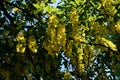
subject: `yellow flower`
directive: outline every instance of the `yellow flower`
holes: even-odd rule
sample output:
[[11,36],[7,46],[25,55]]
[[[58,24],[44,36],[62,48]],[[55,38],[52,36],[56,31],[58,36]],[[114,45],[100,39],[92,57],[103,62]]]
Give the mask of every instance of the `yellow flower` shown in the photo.
[[16,47],[16,51],[22,53],[24,53],[26,48],[27,47],[25,47],[21,44],[17,44]]
[[22,43],[26,43],[26,40],[24,36],[24,32],[20,31],[22,32],[19,32],[16,38],[17,41]]
[[79,53],[78,58],[79,61],[83,60],[83,56],[84,55],[80,54]]
[[65,80],[71,80],[71,76],[70,73],[66,72],[65,71],[64,76]]
[[29,43],[28,44],[30,50],[34,53],[36,53],[38,48],[35,37],[33,35],[29,37],[28,40]]
[[58,20],[57,16],[53,15],[49,17],[49,23],[55,25],[54,27],[57,27],[58,21]]
[[119,34],[120,32],[120,22],[117,22],[117,25],[115,25],[116,30]]
[[102,40],[102,44],[106,46],[106,47],[110,47],[112,50],[117,51],[117,48],[115,44],[108,40],[103,37],[100,39]]
[[18,12],[19,9],[16,7],[14,7],[13,10],[14,12]]
[[80,73],[83,73],[85,68],[85,65],[82,63],[78,65],[78,66]]
[[78,22],[79,17],[76,10],[74,9],[72,9],[69,15],[71,23],[74,24]]

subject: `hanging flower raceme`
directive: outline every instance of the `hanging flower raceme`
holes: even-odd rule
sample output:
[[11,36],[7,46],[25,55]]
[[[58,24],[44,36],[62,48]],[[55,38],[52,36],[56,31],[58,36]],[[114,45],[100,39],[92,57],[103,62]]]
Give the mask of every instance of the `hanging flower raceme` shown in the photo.
[[24,32],[22,31],[20,32],[19,32],[16,38],[16,39],[18,42],[18,44],[16,46],[16,51],[22,53],[24,53],[26,48],[26,38],[24,36]]
[[119,33],[120,33],[120,21],[118,22],[117,23],[115,26],[116,31]]
[[78,21],[79,17],[77,11],[74,9],[73,8],[70,12],[69,17],[70,17],[70,21],[72,24],[76,24]]
[[49,54],[53,56],[54,54],[51,52],[58,52],[61,48],[65,46],[66,42],[66,35],[65,31],[66,33],[65,25],[63,23],[59,23],[57,16],[53,15],[49,17],[49,19],[47,31],[47,37],[43,43],[43,47],[47,50]]
[[28,45],[30,50],[34,53],[36,53],[38,48],[35,37],[32,35],[33,36],[29,36],[28,41]]
[[[22,31],[20,31],[17,36],[16,39],[18,43],[16,46],[16,51],[20,53],[25,53],[26,47],[26,38],[24,36],[24,32]],[[28,46],[30,50],[34,53],[36,53],[38,48],[35,37],[32,35],[28,37]]]
[[111,41],[103,37],[98,36],[97,41],[96,39],[96,43],[99,43],[105,46],[106,47],[107,47],[114,51],[117,51],[117,48],[115,44]]

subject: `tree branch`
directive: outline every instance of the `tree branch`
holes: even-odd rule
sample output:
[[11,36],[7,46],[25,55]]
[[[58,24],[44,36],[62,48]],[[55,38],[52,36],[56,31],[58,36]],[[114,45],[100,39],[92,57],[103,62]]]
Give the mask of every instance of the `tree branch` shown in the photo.
[[[120,53],[120,52],[112,50],[111,48],[106,46],[99,43],[92,43],[92,44],[88,42],[81,42],[79,43],[86,44],[93,45],[103,47],[107,48],[111,51],[113,52]],[[69,41],[70,40],[76,41],[74,39],[70,37]]]
[[27,10],[20,7],[15,4],[11,3],[7,1],[4,1],[5,3],[10,5],[16,7],[22,11],[27,14],[31,17],[35,18],[35,19],[39,20],[41,19],[33,14],[29,14],[31,13]]
[[13,19],[9,14],[4,6],[3,1],[4,0],[0,0],[0,5],[1,9],[6,17],[8,18],[11,24],[15,27],[17,26],[14,24],[14,20]]

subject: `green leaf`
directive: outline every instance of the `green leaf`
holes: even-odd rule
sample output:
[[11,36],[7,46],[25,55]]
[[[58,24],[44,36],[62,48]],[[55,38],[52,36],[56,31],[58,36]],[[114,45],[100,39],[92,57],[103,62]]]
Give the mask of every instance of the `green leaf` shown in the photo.
[[100,9],[102,5],[100,4],[102,3],[98,3],[98,5],[97,9]]
[[42,7],[44,10],[45,4],[46,3],[41,2],[40,7]]
[[76,4],[72,1],[71,0],[69,4],[74,5]]
[[47,12],[51,12],[51,6],[49,4],[47,7],[46,6],[44,11]]
[[44,11],[45,7],[45,3],[41,2],[40,4],[33,4],[34,8],[35,6],[37,10],[34,11],[34,14],[36,14],[42,11]]
[[56,3],[56,0],[52,0],[53,3]]
[[38,4],[33,4],[34,7],[38,9],[39,7],[40,9],[40,5]]

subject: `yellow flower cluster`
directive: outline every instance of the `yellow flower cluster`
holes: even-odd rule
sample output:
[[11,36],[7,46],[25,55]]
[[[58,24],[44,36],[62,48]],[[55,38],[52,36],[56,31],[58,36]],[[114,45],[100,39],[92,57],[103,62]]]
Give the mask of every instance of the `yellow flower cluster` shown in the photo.
[[81,62],[82,59],[83,61],[83,54],[79,54],[78,57],[79,62]]
[[[81,47],[80,52],[78,55],[78,65],[77,63],[79,71],[81,74],[84,72],[85,68],[86,67],[90,65],[91,65],[95,55],[93,51],[93,46],[87,45],[83,45],[83,47]],[[84,49],[84,54],[83,52]]]
[[117,11],[114,5],[113,7],[113,4],[115,4],[119,1],[111,0],[101,0],[102,6],[105,7],[105,11],[103,12],[106,12],[108,15],[113,16]]
[[67,45],[64,49],[64,51],[67,57],[71,57],[72,56],[71,52],[72,54],[72,49],[73,41],[69,41],[68,40]]
[[81,63],[82,64],[78,64],[78,68],[80,73],[83,73],[85,69],[85,64]]
[[32,35],[33,36],[29,36],[28,41],[28,45],[30,50],[34,53],[36,53],[38,48],[35,37]]
[[114,51],[117,51],[117,48],[115,44],[111,41],[103,37],[100,37],[100,35],[96,41],[98,43],[100,43],[105,46],[108,47]]
[[116,45],[109,40],[105,39],[107,38],[102,37],[101,40],[103,45],[107,46],[105,47],[110,47],[112,50],[117,51],[117,49]]
[[104,6],[108,4],[110,5],[113,4],[119,4],[120,2],[119,0],[101,0],[102,6]]
[[84,57],[84,61],[86,65],[87,66],[91,65],[93,61],[95,55],[94,50],[94,46],[86,45],[86,48],[85,46],[84,51],[85,51],[83,57]]
[[78,22],[79,18],[77,11],[74,9],[72,9],[69,15],[70,19],[70,21],[72,24],[76,24]]
[[[86,45],[81,43],[86,43],[87,41],[85,38],[86,34],[85,36],[85,31],[87,31],[90,29],[88,27],[81,24],[80,25],[79,16],[76,10],[74,9],[72,9],[69,16],[71,24],[72,24],[72,31],[70,37],[74,39],[74,41],[70,40],[68,44],[67,45],[67,49],[65,50],[69,50],[65,52],[68,58],[69,57],[70,57],[73,64],[77,65],[78,69],[80,73],[83,73],[85,69],[85,65],[87,65],[89,61],[89,63],[93,62],[90,60],[93,60],[93,56],[94,52],[93,54],[91,50],[90,54],[91,52],[90,57],[91,58],[87,58],[89,57],[89,52],[86,51],[89,51],[85,47],[85,46]],[[78,61],[77,62],[75,58],[74,60],[74,55],[72,55],[72,51],[73,47],[72,49],[73,45],[72,47],[73,44],[76,45],[77,51],[75,55],[77,55],[78,53],[77,59],[78,57]],[[85,48],[85,50],[84,54],[83,52],[84,48]],[[84,60],[85,63],[83,63]]]
[[[18,43],[16,46],[16,51],[21,53],[25,53],[26,47],[26,38],[24,36],[24,32],[22,31],[20,32],[19,32],[16,38],[16,39]],[[30,50],[34,53],[36,53],[38,48],[35,37],[32,35],[33,36],[29,36],[28,41],[28,46]]]
[[120,33],[120,21],[118,22],[117,23],[115,26],[116,31],[119,33]]
[[85,42],[86,40],[85,39],[85,35],[84,31],[88,30],[90,29],[86,26],[80,25],[79,16],[76,10],[74,9],[72,9],[69,15],[71,24],[72,24],[72,31],[70,37],[71,37],[76,41],[81,42]]
[[80,53],[78,56],[78,68],[80,73],[83,73],[85,69],[85,64],[83,62],[83,54]]
[[71,74],[67,72],[65,72],[64,75],[64,80],[71,80]]
[[22,53],[24,53],[26,48],[25,45],[26,47],[26,38],[24,36],[24,32],[22,31],[20,32],[19,32],[16,38],[16,39],[18,42],[18,44],[16,46],[16,51]]
[[18,12],[19,9],[16,7],[14,7],[13,10],[14,12]]
[[47,39],[43,42],[43,46],[47,51],[48,49],[48,53],[53,56],[55,54],[51,53],[55,51],[56,52],[60,50],[61,48],[65,46],[66,42],[66,35],[65,31],[66,33],[65,25],[63,23],[59,23],[57,16],[53,15],[49,17],[49,21],[47,31]]
[[94,32],[101,35],[104,35],[106,32],[106,28],[105,27],[100,25],[98,22],[92,21],[91,22],[91,30],[92,30],[96,31]]

